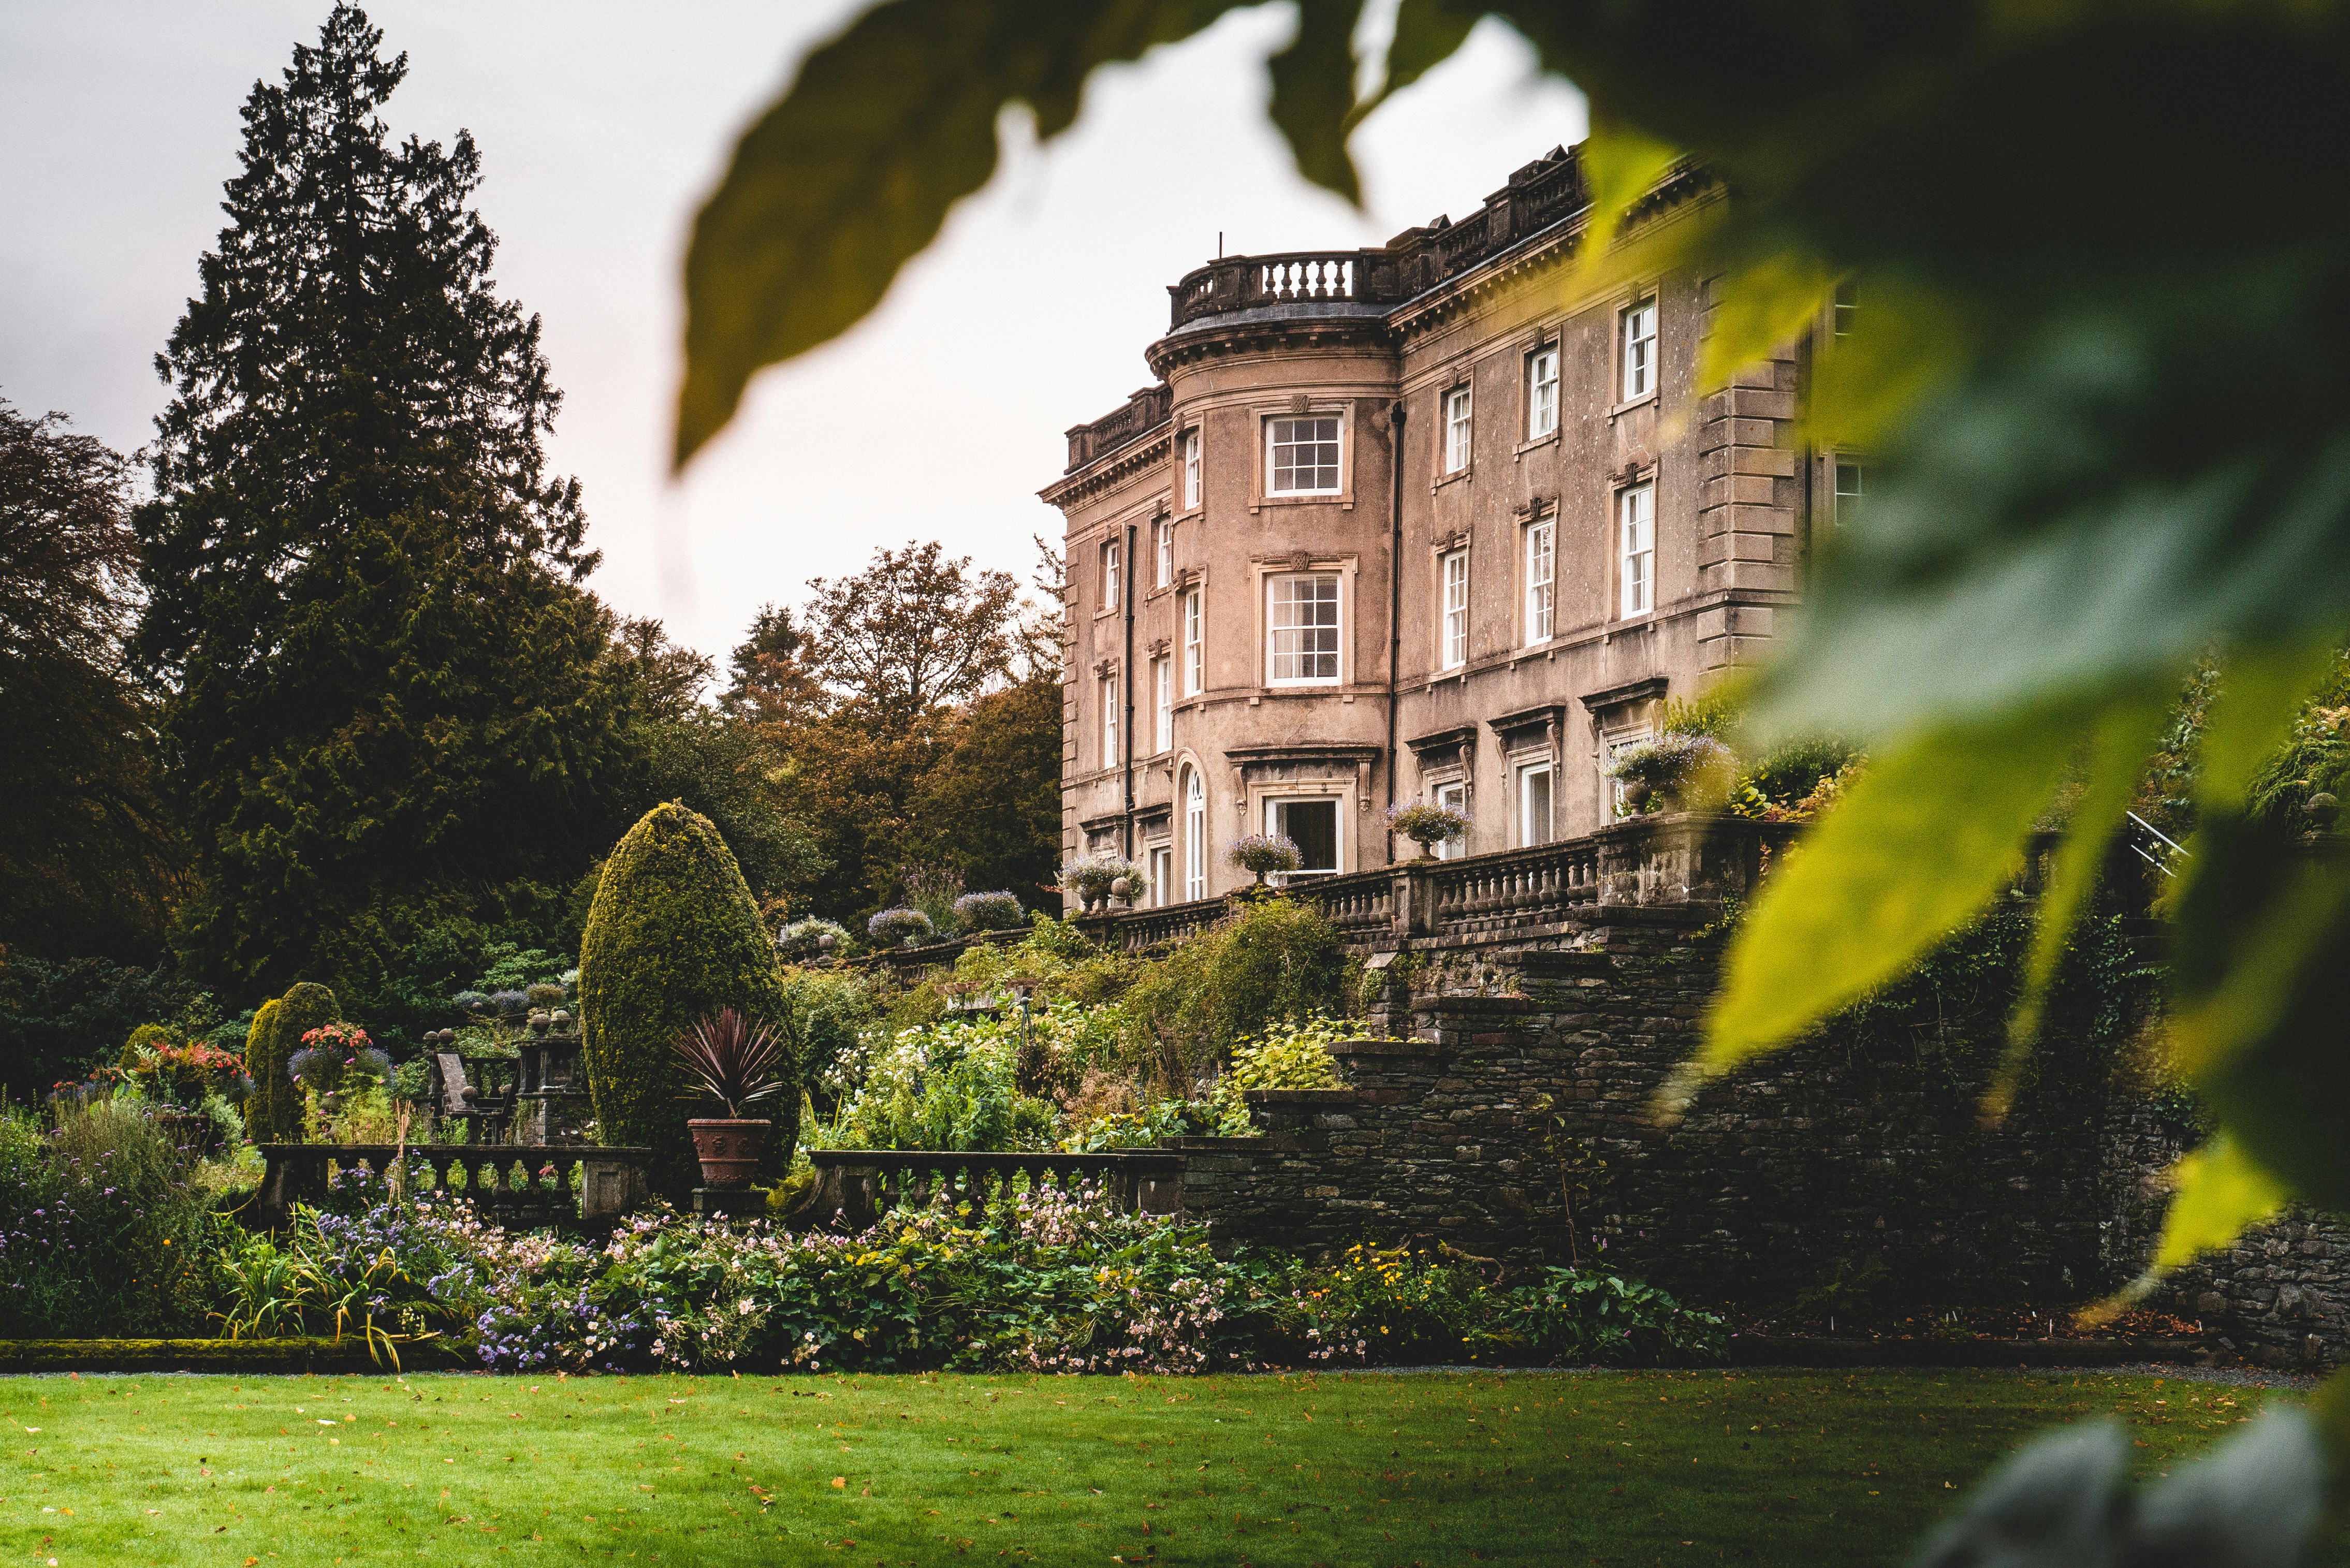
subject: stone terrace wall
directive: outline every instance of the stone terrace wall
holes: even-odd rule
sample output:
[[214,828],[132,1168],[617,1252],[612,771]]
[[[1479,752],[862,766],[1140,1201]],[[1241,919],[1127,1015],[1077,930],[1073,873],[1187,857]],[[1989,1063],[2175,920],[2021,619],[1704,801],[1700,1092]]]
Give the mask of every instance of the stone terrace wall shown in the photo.
[[[2276,1365],[2350,1362],[2350,1222],[2295,1207],[2274,1223],[2250,1231],[2231,1247],[2181,1269],[2168,1278],[2156,1300],[2182,1315],[2200,1322],[2218,1347]],[[2115,1117],[2105,1142],[2114,1208],[2105,1220],[2108,1268],[2119,1278],[2129,1278],[2151,1257],[2170,1193],[2163,1171],[2179,1146],[2178,1130],[2166,1124],[2155,1106],[2137,1102]]]
[[[1720,942],[1697,909],[1621,907],[1518,940],[1462,941],[1428,952],[1430,979],[1478,986],[1475,995],[1425,990],[1387,1009],[1387,1032],[1409,1038],[1369,1043],[1345,1054],[1350,1090],[1253,1095],[1263,1139],[1186,1139],[1185,1206],[1225,1241],[1263,1241],[1325,1254],[1362,1240],[1438,1239],[1477,1256],[1523,1262],[1606,1259],[1693,1299],[1766,1307],[1801,1290],[1882,1265],[1894,1301],[2077,1303],[2129,1280],[2144,1264],[2166,1196],[2158,1179],[2182,1144],[2137,1098],[2107,1092],[2101,1072],[2047,1069],[1997,1130],[1977,1121],[1982,1068],[1927,1047],[1812,1044],[1704,1088],[1679,1126],[1659,1126],[1649,1105],[1669,1071],[1691,1054],[1714,985]],[[2197,1298],[2225,1299],[2206,1314],[2271,1360],[2350,1356],[2343,1310],[2350,1251],[2341,1227],[2298,1219],[2255,1237],[2168,1293],[2176,1309],[2194,1316]]]
[[1326,1251],[1368,1235],[1437,1237],[1480,1256],[1563,1262],[1598,1249],[1658,1282],[1706,1298],[1772,1301],[1819,1282],[1843,1260],[1877,1259],[1945,1299],[2082,1294],[2103,1282],[2098,1217],[2106,1211],[2093,1106],[2051,1095],[1986,1134],[1972,1116],[1979,1084],[1804,1049],[1706,1088],[1678,1127],[1658,1126],[1649,1106],[1670,1070],[1692,1053],[1715,981],[1719,941],[1695,909],[1620,908],[1530,946],[1464,945],[1440,959],[1482,972],[1502,994],[1419,994],[1388,1012],[1389,1030],[1409,1040],[1369,1043],[1344,1058],[1353,1087],[1316,1103],[1292,1096],[1259,1096],[1272,1141],[1193,1139],[1185,1202],[1229,1235]]

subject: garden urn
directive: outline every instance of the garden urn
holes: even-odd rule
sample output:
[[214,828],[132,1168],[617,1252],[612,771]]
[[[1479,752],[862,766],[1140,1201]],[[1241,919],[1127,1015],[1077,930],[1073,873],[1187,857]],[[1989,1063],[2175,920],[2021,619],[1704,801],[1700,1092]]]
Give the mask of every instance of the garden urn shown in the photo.
[[734,1191],[747,1187],[756,1175],[773,1125],[770,1120],[742,1118],[691,1118],[687,1125],[695,1147],[705,1188]]

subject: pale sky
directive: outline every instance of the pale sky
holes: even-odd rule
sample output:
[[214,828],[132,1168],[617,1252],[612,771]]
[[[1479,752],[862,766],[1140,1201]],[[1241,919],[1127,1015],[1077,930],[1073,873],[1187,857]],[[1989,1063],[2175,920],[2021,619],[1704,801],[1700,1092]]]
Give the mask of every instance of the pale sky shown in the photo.
[[[1149,379],[1141,350],[1167,327],[1166,286],[1217,252],[1273,251],[1376,244],[1407,225],[1471,210],[1517,166],[1584,133],[1585,104],[1570,87],[1538,78],[1523,43],[1489,20],[1461,55],[1377,113],[1355,137],[1367,213],[1303,184],[1263,119],[1264,58],[1295,26],[1285,2],[1232,16],[1202,36],[1095,78],[1078,127],[1038,151],[1019,115],[1005,117],[1005,162],[865,323],[843,339],[755,381],[743,414],[678,484],[666,472],[681,318],[678,267],[694,210],[723,171],[735,135],[788,78],[801,55],[863,8],[863,0],[646,4],[377,0],[366,9],[411,69],[386,112],[394,132],[443,140],[469,127],[484,152],[481,210],[500,238],[498,290],[545,317],[545,348],[567,401],[550,448],[555,471],[578,474],[603,566],[590,584],[624,612],[662,618],[677,639],[723,659],[762,602],[800,603],[807,577],[856,571],[877,547],[926,538],[1027,578],[1035,533],[1057,538],[1060,515],[1035,496],[1062,471],[1066,427],[1104,415]],[[30,414],[55,409],[125,451],[145,443],[167,395],[151,369],[224,220],[217,205],[241,144],[240,106],[256,77],[276,80],[296,40],[314,42],[329,0],[6,0],[0,28],[0,394]]]

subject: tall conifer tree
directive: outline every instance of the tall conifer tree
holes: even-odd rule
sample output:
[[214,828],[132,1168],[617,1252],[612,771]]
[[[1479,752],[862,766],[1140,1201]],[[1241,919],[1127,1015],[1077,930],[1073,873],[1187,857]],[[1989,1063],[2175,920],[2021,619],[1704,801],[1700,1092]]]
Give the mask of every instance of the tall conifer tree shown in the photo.
[[547,474],[542,441],[561,401],[540,348],[540,322],[493,290],[494,237],[471,204],[482,172],[470,134],[442,143],[394,140],[378,113],[407,73],[360,10],[343,3],[276,86],[257,81],[245,104],[242,171],[226,185],[228,224],[157,368],[175,390],[154,450],[154,500],[137,512],[148,600],[133,651],[168,694],[161,723],[203,882],[182,921],[184,954],[207,977],[273,988],[304,978],[363,993],[390,950],[429,919],[525,916],[611,840],[632,759],[632,681],[607,653],[610,615],[577,584],[592,567],[577,482]]

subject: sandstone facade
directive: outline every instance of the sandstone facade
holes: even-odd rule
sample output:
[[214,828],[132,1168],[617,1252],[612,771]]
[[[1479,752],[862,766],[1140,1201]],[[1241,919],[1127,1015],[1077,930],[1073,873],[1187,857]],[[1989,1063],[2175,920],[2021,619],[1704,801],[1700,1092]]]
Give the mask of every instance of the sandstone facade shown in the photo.
[[1586,266],[1579,245],[1590,211],[1579,159],[1564,149],[1523,168],[1462,223],[1439,221],[1364,252],[1222,258],[1171,286],[1171,329],[1146,351],[1157,380],[1107,417],[1069,431],[1069,470],[1043,493],[1067,518],[1064,851],[1070,856],[1118,852],[1150,868],[1152,904],[1217,897],[1240,879],[1222,852],[1241,833],[1286,830],[1317,870],[1345,876],[1417,854],[1389,841],[1383,807],[1426,796],[1465,809],[1476,825],[1457,854],[1483,854],[1586,834],[1614,818],[1609,755],[1654,734],[1661,707],[1767,645],[1778,610],[1794,601],[1814,529],[1832,515],[1839,463],[1799,448],[1793,431],[1806,344],[1746,370],[1726,389],[1693,395],[1715,284],[1669,264],[1670,244],[1711,218],[1722,192],[1697,171],[1678,171],[1658,185],[1604,261]]

